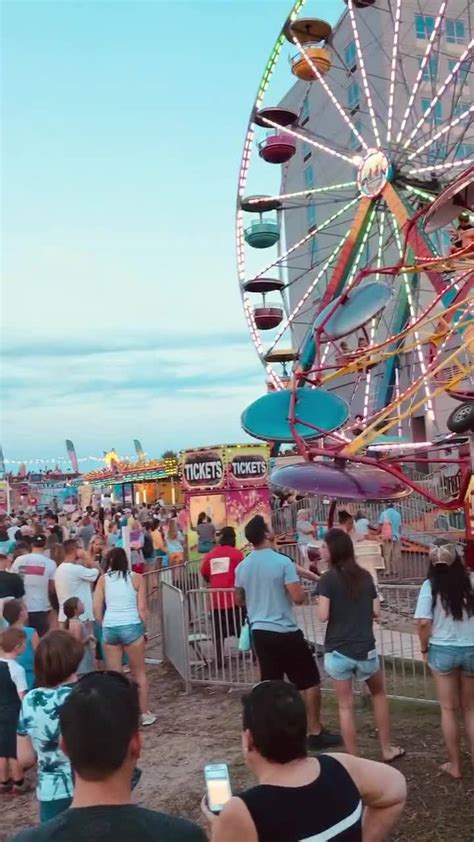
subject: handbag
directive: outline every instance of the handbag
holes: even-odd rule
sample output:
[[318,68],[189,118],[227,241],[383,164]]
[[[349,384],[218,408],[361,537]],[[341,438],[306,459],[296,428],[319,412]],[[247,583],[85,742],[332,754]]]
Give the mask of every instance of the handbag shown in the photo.
[[247,652],[251,650],[251,642],[250,627],[247,619],[241,629],[239,640],[238,648],[240,652]]

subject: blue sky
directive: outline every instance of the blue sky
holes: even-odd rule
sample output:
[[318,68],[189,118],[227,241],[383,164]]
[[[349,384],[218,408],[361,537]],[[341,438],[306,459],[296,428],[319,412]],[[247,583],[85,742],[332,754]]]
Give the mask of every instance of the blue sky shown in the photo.
[[[122,454],[131,452],[131,439],[138,437],[149,454],[158,455],[163,449],[245,439],[239,421],[241,410],[264,391],[264,373],[248,340],[237,283],[234,252],[235,195],[241,150],[250,108],[269,52],[291,4],[285,0],[227,0],[155,2],[94,0],[90,2],[3,2],[3,215],[2,244],[4,364],[3,448],[7,459],[26,459],[62,454],[64,438],[73,438],[79,457],[113,446]],[[318,2],[318,15],[334,21],[343,7],[342,0]],[[281,94],[291,78],[283,66],[275,82]]]

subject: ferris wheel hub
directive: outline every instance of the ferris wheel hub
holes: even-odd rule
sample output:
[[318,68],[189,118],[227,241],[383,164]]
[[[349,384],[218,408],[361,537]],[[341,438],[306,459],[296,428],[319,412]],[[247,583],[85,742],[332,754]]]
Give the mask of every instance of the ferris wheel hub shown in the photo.
[[393,170],[390,160],[382,150],[370,148],[362,159],[359,165],[357,176],[357,183],[359,190],[363,196],[370,198],[376,198],[382,193],[387,183],[391,180]]

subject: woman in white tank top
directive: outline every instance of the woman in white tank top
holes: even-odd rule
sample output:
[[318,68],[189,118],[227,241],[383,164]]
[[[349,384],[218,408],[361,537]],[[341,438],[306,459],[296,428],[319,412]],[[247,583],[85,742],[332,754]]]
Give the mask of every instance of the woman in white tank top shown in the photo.
[[140,701],[142,725],[151,725],[157,718],[148,711],[148,685],[145,667],[145,628],[147,616],[147,608],[144,581],[142,575],[130,571],[126,552],[121,548],[115,547],[109,553],[106,560],[106,573],[99,578],[94,595],[94,612],[97,622],[102,624],[104,652],[108,669],[121,672],[123,651],[127,654],[132,676],[138,685]]

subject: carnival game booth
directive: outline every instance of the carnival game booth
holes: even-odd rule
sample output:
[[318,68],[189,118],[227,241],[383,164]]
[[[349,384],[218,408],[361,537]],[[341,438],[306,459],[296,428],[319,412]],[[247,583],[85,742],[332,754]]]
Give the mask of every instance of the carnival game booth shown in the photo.
[[263,445],[220,445],[198,449],[182,451],[180,455],[180,468],[182,488],[185,496],[185,504],[187,515],[187,528],[188,560],[198,561],[202,557],[198,550],[198,536],[196,530],[199,513],[204,512],[219,532],[225,525],[235,528],[238,548],[246,546],[244,530],[248,521],[259,513],[271,523],[270,495],[268,484],[270,447]]
[[153,504],[161,498],[166,505],[178,505],[181,501],[181,489],[178,478],[178,465],[175,459],[157,460],[153,459],[134,462],[124,461],[117,461],[104,468],[87,473],[83,475],[83,482],[92,488],[92,496],[96,493],[111,498],[112,502],[119,506],[124,505],[130,507],[143,503]]

